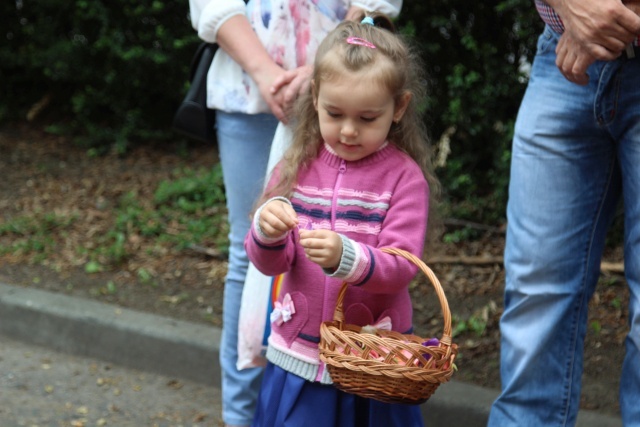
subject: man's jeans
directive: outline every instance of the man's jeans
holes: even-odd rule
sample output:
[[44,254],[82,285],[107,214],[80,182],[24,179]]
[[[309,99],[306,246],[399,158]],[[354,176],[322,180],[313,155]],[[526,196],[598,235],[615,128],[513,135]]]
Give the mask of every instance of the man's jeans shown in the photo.
[[266,114],[254,115],[232,114],[216,111],[217,137],[225,187],[230,228],[229,237],[230,242],[228,271],[225,282],[223,306],[223,328],[220,346],[220,362],[222,370],[222,394],[223,420],[226,424],[237,425],[250,425],[255,409],[263,368],[246,369],[241,371],[236,370],[239,311],[243,286],[248,266],[248,260],[244,247],[244,239],[250,227],[250,215],[255,203],[263,188],[267,164],[272,140],[278,123],[274,116]]
[[517,426],[571,426],[575,424],[580,398],[588,303],[595,290],[607,230],[622,195],[624,203],[625,221],[624,244],[626,278],[630,289],[629,319],[631,330],[626,340],[626,352],[621,379],[620,401],[624,426],[640,426],[640,90],[640,49],[636,49],[636,59],[629,59],[624,55],[615,61],[594,63],[589,69],[590,83],[585,87],[566,81],[555,65],[555,49],[559,35],[547,28],[540,37],[528,87],[518,114],[513,144],[509,201],[507,210],[508,226],[505,255],[506,282],[504,311],[501,321],[501,365],[502,393],[492,407],[489,424],[494,427]]

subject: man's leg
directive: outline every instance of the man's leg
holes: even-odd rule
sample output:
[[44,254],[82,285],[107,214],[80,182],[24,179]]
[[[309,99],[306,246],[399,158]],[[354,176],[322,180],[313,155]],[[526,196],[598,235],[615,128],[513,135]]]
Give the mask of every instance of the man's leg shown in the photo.
[[[574,424],[578,409],[582,370],[582,359],[588,304],[597,281],[605,235],[619,195],[619,173],[613,141],[598,124],[593,107],[596,98],[598,79],[592,75],[589,86],[579,86],[569,82],[561,75],[555,64],[556,34],[547,29],[540,38],[528,88],[519,112],[514,137],[507,217],[508,225],[505,253],[506,280],[504,310],[501,320],[501,366],[502,392],[492,407],[489,426],[565,426]],[[591,67],[592,73],[602,69],[602,63]]]

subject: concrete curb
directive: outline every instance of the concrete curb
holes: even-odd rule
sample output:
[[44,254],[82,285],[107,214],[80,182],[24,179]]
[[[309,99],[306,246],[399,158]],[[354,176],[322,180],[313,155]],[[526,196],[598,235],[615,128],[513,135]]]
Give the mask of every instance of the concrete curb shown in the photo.
[[[33,344],[45,346],[62,352],[95,358],[123,366],[191,380],[218,387],[220,382],[218,357],[220,329],[139,312],[89,300],[33,289],[12,286],[0,283],[0,334]],[[490,406],[497,395],[498,391],[456,381],[452,381],[439,387],[431,399],[422,406],[424,417],[428,425],[456,425],[468,427],[481,427],[486,425]],[[583,427],[622,427],[621,419],[589,411],[580,411],[577,425]]]
[[63,352],[100,359],[126,367],[156,372],[213,385],[219,384],[220,380],[217,355],[220,333],[219,329],[135,311],[89,300],[43,291],[0,284],[0,334],[30,343],[44,346]]

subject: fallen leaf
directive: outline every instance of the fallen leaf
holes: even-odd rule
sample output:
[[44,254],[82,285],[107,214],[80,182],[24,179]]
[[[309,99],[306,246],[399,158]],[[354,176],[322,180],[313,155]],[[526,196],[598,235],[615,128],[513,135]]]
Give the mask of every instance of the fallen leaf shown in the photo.
[[177,380],[170,380],[167,384],[170,388],[175,389],[179,389],[183,388],[183,384]]
[[202,422],[206,419],[207,415],[203,413],[199,413],[195,415],[193,419],[193,422]]

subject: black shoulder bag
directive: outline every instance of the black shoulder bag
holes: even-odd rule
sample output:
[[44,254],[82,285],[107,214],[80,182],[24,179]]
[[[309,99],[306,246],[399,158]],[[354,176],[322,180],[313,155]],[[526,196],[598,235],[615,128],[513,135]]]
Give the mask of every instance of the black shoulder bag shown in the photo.
[[192,60],[190,68],[190,86],[188,92],[175,113],[173,120],[172,129],[186,136],[200,141],[209,142],[215,141],[214,123],[215,121],[215,110],[207,108],[207,74],[218,46],[217,44],[203,42],[199,46]]
[[218,48],[217,44],[203,42],[199,46],[192,60],[190,70],[190,86],[186,95],[175,114],[173,120],[172,129],[186,136],[200,141],[209,142],[215,141],[214,122],[215,124],[215,110],[207,108],[207,75],[213,59],[214,55]]

